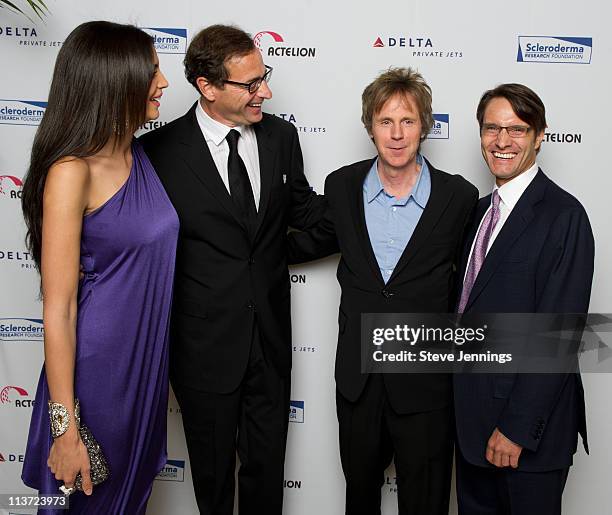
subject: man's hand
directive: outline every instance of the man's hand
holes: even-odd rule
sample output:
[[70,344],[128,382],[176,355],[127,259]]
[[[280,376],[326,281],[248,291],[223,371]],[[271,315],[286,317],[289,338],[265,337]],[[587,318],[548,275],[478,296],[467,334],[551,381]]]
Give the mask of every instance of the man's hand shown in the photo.
[[487,443],[486,458],[490,463],[498,467],[505,467],[510,466],[517,469],[520,455],[522,451],[522,446],[516,444],[507,438],[496,428],[493,432]]

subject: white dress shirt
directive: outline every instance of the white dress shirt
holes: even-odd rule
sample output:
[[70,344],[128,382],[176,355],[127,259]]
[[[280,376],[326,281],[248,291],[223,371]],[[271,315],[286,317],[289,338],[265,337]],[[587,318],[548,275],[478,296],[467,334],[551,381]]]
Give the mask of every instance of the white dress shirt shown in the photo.
[[219,174],[227,190],[231,194],[230,190],[228,172],[229,146],[225,138],[231,129],[237,130],[241,136],[238,141],[238,152],[245,165],[252,188],[256,207],[258,209],[260,200],[261,186],[258,148],[255,132],[252,126],[243,126],[229,127],[211,118],[204,110],[199,100],[196,110],[196,117]]
[[[524,192],[535,177],[538,171],[538,166],[536,162],[534,165],[527,170],[511,180],[499,187],[495,184],[493,191],[497,190],[500,198],[500,217],[493,231],[487,247],[487,255],[492,245],[511,213],[516,204]],[[485,219],[487,214],[492,207],[490,205],[481,220],[470,250],[469,258],[471,261],[474,245],[482,224]],[[469,261],[465,272],[466,274],[469,267]]]

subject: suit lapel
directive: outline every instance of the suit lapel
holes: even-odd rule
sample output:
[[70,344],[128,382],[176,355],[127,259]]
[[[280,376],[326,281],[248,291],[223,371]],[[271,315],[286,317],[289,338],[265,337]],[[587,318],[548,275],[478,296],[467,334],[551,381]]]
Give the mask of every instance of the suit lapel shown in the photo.
[[351,212],[359,243],[364,253],[366,260],[371,268],[374,275],[382,286],[384,286],[384,282],[373,250],[367,229],[365,218],[363,190],[364,179],[374,163],[374,160],[364,162],[354,170],[350,174],[346,184],[347,188],[348,200],[351,208]]
[[254,125],[254,128],[257,140],[260,170],[260,181],[261,185],[260,194],[260,199],[256,227],[254,234],[255,239],[260,228],[269,204],[270,194],[276,169],[275,164],[275,156],[274,147],[268,131],[265,125],[265,118],[261,122]]
[[405,248],[389,280],[389,284],[396,278],[418,252],[424,244],[426,244],[431,233],[437,224],[448,205],[454,193],[452,189],[448,186],[446,178],[427,161],[430,172],[431,180],[431,191],[429,199],[412,235]]
[[222,207],[232,215],[239,224],[246,228],[243,221],[226,188],[217,169],[205,139],[196,118],[195,110],[197,106],[197,102],[185,116],[186,128],[181,142],[185,147],[182,157],[190,170],[196,177],[209,191],[214,198],[220,203]]
[[525,230],[534,217],[533,206],[542,199],[546,186],[547,178],[540,169],[535,177],[519,199],[492,245],[487,255],[476,279],[465,308],[466,311],[484,289],[501,262],[517,239]]

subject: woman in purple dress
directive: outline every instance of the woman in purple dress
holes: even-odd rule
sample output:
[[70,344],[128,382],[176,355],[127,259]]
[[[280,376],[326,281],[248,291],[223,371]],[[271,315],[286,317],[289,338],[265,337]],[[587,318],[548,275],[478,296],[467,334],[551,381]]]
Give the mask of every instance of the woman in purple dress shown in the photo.
[[[143,122],[159,117],[159,100],[168,84],[161,70],[151,37],[135,27],[106,22],[91,22],[80,25],[69,35],[58,54],[45,115],[36,135],[22,197],[28,245],[41,274],[45,339],[45,362],[36,394],[22,475],[24,482],[44,495],[71,491],[82,482],[82,490],[70,495],[70,513],[144,514],[154,478],[166,461],[168,327],[172,290],[178,218],[146,155],[132,135]],[[74,410],[79,399],[81,425],[86,425],[104,453],[110,474],[101,484],[92,484],[97,462],[91,459]]]

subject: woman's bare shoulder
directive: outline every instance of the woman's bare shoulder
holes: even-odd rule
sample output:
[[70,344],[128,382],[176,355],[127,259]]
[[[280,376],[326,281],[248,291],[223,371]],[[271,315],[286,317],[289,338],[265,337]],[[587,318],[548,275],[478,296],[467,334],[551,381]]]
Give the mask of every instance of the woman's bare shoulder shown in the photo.
[[45,187],[44,194],[45,198],[60,198],[64,201],[75,201],[82,204],[86,199],[91,180],[91,173],[89,163],[83,158],[69,156],[62,158],[54,163],[49,169],[45,183]]

